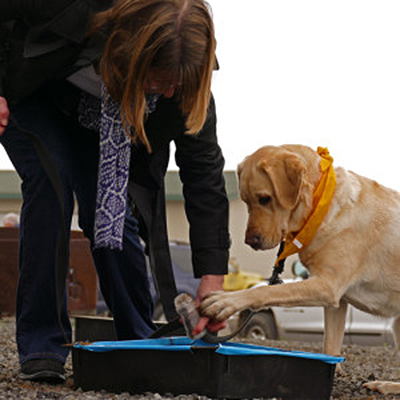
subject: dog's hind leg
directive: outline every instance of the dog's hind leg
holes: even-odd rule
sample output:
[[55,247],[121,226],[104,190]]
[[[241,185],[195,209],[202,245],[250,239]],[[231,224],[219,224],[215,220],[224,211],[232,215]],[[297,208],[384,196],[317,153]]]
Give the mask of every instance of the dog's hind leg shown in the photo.
[[347,310],[347,302],[341,301],[338,308],[326,307],[324,309],[324,353],[336,356],[340,355],[344,334]]
[[[396,382],[384,381],[373,381],[371,382],[367,382],[362,386],[371,390],[379,392],[385,394],[400,394],[400,383]],[[396,348],[396,354],[399,359],[400,355],[400,317],[398,317],[394,320],[392,328],[394,340]]]
[[394,341],[396,349],[397,357],[400,358],[400,317],[396,317],[393,323],[392,329],[393,333]]
[[384,381],[373,381],[362,384],[364,385],[362,386],[371,390],[379,392],[383,394],[399,394],[400,392],[400,383],[396,382]]

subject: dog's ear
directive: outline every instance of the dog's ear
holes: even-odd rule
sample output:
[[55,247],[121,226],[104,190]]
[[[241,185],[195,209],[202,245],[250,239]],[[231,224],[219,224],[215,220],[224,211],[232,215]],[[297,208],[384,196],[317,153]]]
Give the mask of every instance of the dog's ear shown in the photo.
[[285,153],[280,155],[279,156],[269,160],[261,160],[259,165],[268,175],[271,180],[278,201],[284,209],[293,209],[297,203],[299,198],[301,186],[303,181],[303,177],[306,169],[304,164],[300,158],[294,154]]
[[237,175],[240,179],[240,176],[244,166],[244,163],[247,158],[247,156],[245,160],[244,159],[239,165],[238,163],[237,170]]

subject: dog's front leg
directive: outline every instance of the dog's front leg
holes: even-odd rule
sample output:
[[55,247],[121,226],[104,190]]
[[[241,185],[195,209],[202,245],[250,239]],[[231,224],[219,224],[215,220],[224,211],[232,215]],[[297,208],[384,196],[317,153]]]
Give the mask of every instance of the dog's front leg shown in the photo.
[[342,300],[338,308],[324,307],[324,352],[331,355],[336,356],[340,355],[344,334],[348,303]]
[[[347,302],[341,301],[338,308],[324,307],[324,343],[323,345],[324,353],[329,354],[335,356],[340,356],[341,348],[343,341],[346,319],[348,304]],[[336,373],[340,374],[342,370],[340,363],[336,367]]]
[[332,279],[328,279],[314,276],[304,281],[271,286],[262,286],[240,291],[230,292],[214,292],[207,295],[200,305],[199,310],[201,314],[218,321],[224,321],[236,312],[248,308],[255,310],[265,307],[276,306],[292,307],[297,306],[310,306],[339,307],[341,294],[337,287],[337,282]]

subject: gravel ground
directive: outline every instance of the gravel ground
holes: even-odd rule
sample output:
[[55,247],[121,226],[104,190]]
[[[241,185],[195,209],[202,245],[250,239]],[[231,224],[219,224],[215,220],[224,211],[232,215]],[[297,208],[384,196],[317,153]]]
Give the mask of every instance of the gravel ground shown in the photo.
[[[11,318],[2,318],[0,322],[0,400],[17,399],[64,399],[68,400],[77,399],[87,400],[108,399],[118,400],[141,399],[207,400],[207,397],[194,395],[166,396],[151,393],[144,395],[131,395],[124,393],[118,395],[101,392],[84,392],[80,389],[74,389],[70,356],[67,363],[67,372],[68,378],[65,384],[60,385],[40,384],[23,381],[18,378],[19,367],[14,336],[15,332],[15,320]],[[400,395],[396,396],[386,396],[373,393],[361,387],[365,381],[377,379],[382,380],[400,380],[400,369],[395,359],[393,347],[388,346],[374,347],[348,345],[343,347],[343,356],[347,359],[342,365],[342,374],[335,376],[331,399],[400,399]],[[252,342],[252,343],[285,349],[298,350],[313,352],[322,352],[321,343],[270,341]]]

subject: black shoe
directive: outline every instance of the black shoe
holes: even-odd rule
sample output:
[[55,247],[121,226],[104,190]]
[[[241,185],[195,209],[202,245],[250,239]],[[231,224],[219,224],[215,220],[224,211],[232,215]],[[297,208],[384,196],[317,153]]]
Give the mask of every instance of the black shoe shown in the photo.
[[65,375],[64,364],[60,360],[52,359],[33,359],[29,360],[22,364],[20,372],[20,378],[24,380],[30,380],[39,382],[56,383],[62,383],[66,380]]

